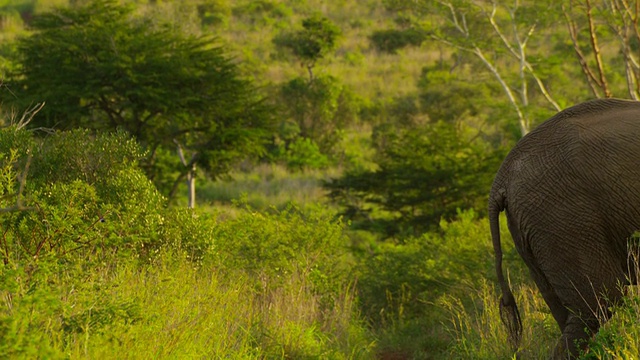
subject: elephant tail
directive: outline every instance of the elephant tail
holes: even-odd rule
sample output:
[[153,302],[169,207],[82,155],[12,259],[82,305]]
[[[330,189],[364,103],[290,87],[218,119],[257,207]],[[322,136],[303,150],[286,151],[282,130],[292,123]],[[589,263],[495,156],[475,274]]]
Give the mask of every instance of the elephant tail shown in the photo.
[[506,281],[502,267],[502,252],[500,234],[499,213],[504,210],[506,201],[504,191],[499,190],[496,192],[492,191],[489,206],[489,214],[490,228],[495,256],[495,264],[497,276],[502,295],[500,302],[500,316],[508,331],[508,339],[515,352],[518,349],[522,334],[522,324],[519,311],[516,304],[515,298],[511,290],[508,282]]

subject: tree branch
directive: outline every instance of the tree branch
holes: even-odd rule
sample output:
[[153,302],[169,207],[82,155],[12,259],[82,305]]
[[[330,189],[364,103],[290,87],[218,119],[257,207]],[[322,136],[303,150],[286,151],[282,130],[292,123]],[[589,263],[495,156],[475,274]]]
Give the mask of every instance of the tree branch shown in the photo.
[[598,98],[602,97],[599,92],[600,85],[597,78],[591,69],[587,62],[586,57],[580,48],[579,44],[577,26],[571,18],[564,5],[562,6],[563,14],[565,17],[568,29],[569,34],[571,38],[574,48],[577,57],[588,84],[591,90],[594,97]]
[[23,128],[30,123],[36,114],[45,106],[45,102],[41,102],[43,103],[38,103],[36,104],[24,111],[21,117],[17,122],[16,124],[15,124],[18,130],[22,129]]
[[640,40],[640,34],[638,28],[638,17],[637,10],[640,2],[636,1],[636,13],[632,11],[627,0],[610,0],[609,5],[614,15],[618,15],[619,19],[615,19],[609,24],[612,30],[617,34],[622,46],[622,51],[624,58],[625,71],[627,86],[630,98],[636,100],[640,100],[640,89],[639,85],[640,69],[640,65],[635,56],[635,52],[631,45],[631,39],[634,35],[636,40]]
[[20,183],[18,191],[16,194],[12,194],[2,197],[5,198],[9,198],[14,196],[16,197],[16,201],[15,205],[3,208],[0,208],[0,213],[6,213],[22,211],[34,210],[34,208],[25,206],[22,201],[22,196],[26,183],[26,179],[29,169],[32,157],[33,156],[29,155],[25,167],[21,176],[20,177]]
[[472,51],[475,55],[479,57],[480,59],[495,77],[502,87],[510,102],[518,115],[518,119],[522,136],[526,135],[529,131],[529,121],[525,117],[511,89],[506,82],[502,77],[499,72],[497,68],[485,57],[481,49],[476,46]]
[[591,47],[594,52],[594,56],[599,76],[599,82],[601,87],[604,92],[604,97],[609,98],[613,96],[609,88],[608,83],[605,76],[604,69],[601,52],[598,43],[594,20],[593,22],[592,8],[590,0],[585,0],[587,7],[587,17],[589,26],[590,40]]

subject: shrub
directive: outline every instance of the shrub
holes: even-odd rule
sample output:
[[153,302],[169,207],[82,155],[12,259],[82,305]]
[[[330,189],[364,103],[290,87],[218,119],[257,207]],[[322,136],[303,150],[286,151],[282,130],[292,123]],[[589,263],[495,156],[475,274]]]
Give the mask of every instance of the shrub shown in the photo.
[[56,132],[43,138],[33,150],[33,162],[30,174],[30,183],[34,181],[34,186],[39,186],[47,183],[66,182],[77,180],[100,187],[105,185],[118,172],[125,169],[136,168],[137,162],[143,158],[140,148],[134,140],[124,132],[102,133],[97,134],[85,129],[79,129],[66,132]]
[[[379,321],[385,321],[383,314],[398,314],[398,309],[402,307],[402,316],[407,318],[424,316],[432,310],[425,306],[446,293],[450,293],[459,284],[475,284],[493,271],[493,250],[488,234],[488,224],[480,220],[474,210],[459,213],[457,219],[452,221],[441,221],[440,232],[427,233],[419,237],[408,238],[402,242],[384,242],[373,248],[370,256],[365,256],[360,264],[359,287],[363,309],[368,316]],[[476,275],[483,274],[482,278]]]
[[0,129],[0,184],[2,206],[16,203],[4,195],[14,195],[19,188],[26,163],[31,165],[27,185],[22,196],[26,208],[0,213],[0,335],[0,353],[13,358],[130,358],[182,356],[201,358],[322,358],[343,359],[369,356],[373,345],[364,324],[358,319],[342,223],[323,208],[302,211],[294,207],[272,213],[238,209],[235,218],[226,220],[184,209],[166,209],[162,198],[136,166],[134,146],[127,146],[129,139],[118,134],[93,135],[82,131],[55,133],[43,139],[34,139],[29,132]]
[[[364,251],[357,267],[358,281],[358,293],[363,314],[371,321],[379,336],[382,349],[392,350],[398,347],[408,350],[417,358],[425,357],[421,352],[426,348],[432,353],[445,352],[454,337],[446,333],[442,323],[447,321],[450,315],[443,309],[441,301],[453,298],[462,299],[458,305],[466,311],[474,304],[468,302],[470,290],[479,288],[488,280],[495,281],[494,259],[487,221],[473,211],[459,211],[456,220],[440,222],[439,230],[397,242],[387,241]],[[505,261],[513,278],[521,279],[526,278],[524,266],[518,258],[514,248],[503,239]]]
[[[164,200],[144,175],[137,167],[137,159],[141,157],[136,143],[121,133],[94,135],[84,130],[54,133],[40,140],[33,139],[30,132],[10,128],[0,131],[0,153],[6,154],[2,177],[3,196],[16,194],[26,181],[26,185],[21,197],[25,210],[11,212],[0,217],[0,225],[3,229],[2,253],[5,263],[36,260],[50,253],[60,257],[83,257],[115,255],[122,256],[146,257],[163,242],[157,235],[161,223]],[[29,168],[26,177],[17,175],[25,172]]]
[[275,211],[272,215],[249,210],[240,214],[237,218],[217,224],[214,230],[216,255],[220,264],[226,269],[241,270],[257,280],[257,285],[269,288],[280,286],[291,276],[299,276],[310,279],[315,290],[322,294],[332,296],[346,284],[348,272],[346,268],[348,239],[344,236],[342,223],[333,219],[333,213],[320,209],[303,211],[293,206],[281,211]]
[[285,160],[287,167],[292,170],[315,169],[319,169],[326,168],[329,164],[329,160],[326,155],[322,154],[317,144],[313,140],[306,138],[298,138],[289,145],[285,155]]
[[640,352],[640,294],[637,287],[628,289],[627,294],[620,303],[612,309],[614,315],[608,322],[601,324],[600,330],[589,343],[587,352],[581,356],[580,359],[631,359],[637,357]]
[[196,6],[199,17],[203,25],[216,26],[226,25],[231,14],[231,6],[228,1],[224,0],[208,0],[200,3]]
[[426,34],[418,30],[409,28],[400,30],[395,29],[391,29],[374,31],[370,37],[370,40],[373,45],[378,51],[394,54],[400,49],[410,46],[419,46],[427,38]]

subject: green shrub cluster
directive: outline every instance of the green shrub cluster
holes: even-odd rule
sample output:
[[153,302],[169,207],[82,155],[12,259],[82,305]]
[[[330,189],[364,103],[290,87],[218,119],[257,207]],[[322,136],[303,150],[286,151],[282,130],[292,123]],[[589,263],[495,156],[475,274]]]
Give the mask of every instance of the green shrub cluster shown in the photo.
[[412,28],[407,29],[387,29],[374,31],[370,36],[370,40],[373,46],[379,51],[394,54],[401,49],[410,46],[419,46],[427,39],[427,35],[423,32]]
[[23,130],[8,128],[0,130],[0,292],[0,353],[11,358],[165,358],[178,356],[204,358],[337,358],[368,357],[374,344],[357,314],[343,225],[324,209],[299,210],[293,207],[270,213],[241,208],[231,217],[171,208],[136,165],[142,155],[135,142],[122,133],[96,134],[84,130],[50,133],[41,138]]
[[603,324],[599,331],[589,343],[587,351],[579,358],[588,360],[599,359],[632,359],[637,357],[640,353],[640,295],[637,286],[627,290],[627,296],[618,304],[612,309],[614,314],[613,318],[608,322]]
[[[442,324],[449,322],[452,315],[443,305],[453,298],[460,299],[460,308],[465,310],[476,306],[479,301],[492,301],[498,292],[486,293],[489,298],[479,296],[474,301],[469,295],[486,285],[486,281],[495,281],[493,250],[489,236],[488,223],[473,210],[459,211],[456,220],[440,222],[439,230],[400,241],[388,241],[371,246],[361,257],[358,267],[358,287],[363,314],[374,323],[375,328],[384,330],[379,333],[381,349],[409,351],[415,359],[426,357],[425,351],[433,356],[437,354],[444,355],[450,347],[451,343],[458,335],[452,336]],[[512,277],[518,281],[526,280],[526,271],[521,261],[516,260],[517,255],[513,246],[504,241],[506,264]],[[470,312],[468,318],[478,315]],[[499,318],[495,326],[500,327]]]
[[[123,133],[95,135],[85,130],[53,133],[41,140],[32,138],[30,132],[9,128],[0,132],[0,152],[4,154],[22,154],[5,160],[5,166],[13,175],[13,184],[7,184],[2,195],[14,201],[21,200],[26,210],[10,212],[0,219],[4,234],[3,245],[5,263],[23,262],[27,259],[37,260],[48,253],[56,257],[64,258],[118,256],[148,257],[151,251],[161,246],[161,240],[156,235],[161,225],[164,200],[137,167],[137,161],[141,156],[138,146]],[[20,199],[14,199],[23,187]]]

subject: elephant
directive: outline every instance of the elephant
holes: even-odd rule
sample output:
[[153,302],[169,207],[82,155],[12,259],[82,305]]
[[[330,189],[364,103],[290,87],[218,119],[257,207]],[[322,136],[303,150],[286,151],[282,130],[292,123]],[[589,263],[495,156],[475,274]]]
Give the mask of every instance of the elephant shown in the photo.
[[559,112],[519,140],[505,158],[495,177],[489,196],[488,214],[495,257],[495,264],[498,282],[501,289],[500,312],[503,323],[507,326],[510,343],[517,349],[522,334],[522,324],[513,294],[503,274],[499,219],[500,212],[505,211],[509,230],[518,253],[523,260],[562,333],[551,357],[555,359],[575,358],[587,347],[588,341],[612,315],[610,309],[624,296],[624,286],[637,284],[637,264],[631,261],[632,254],[637,254],[638,246],[632,241],[634,232],[640,229],[640,102],[620,99],[599,99],[585,102]]

